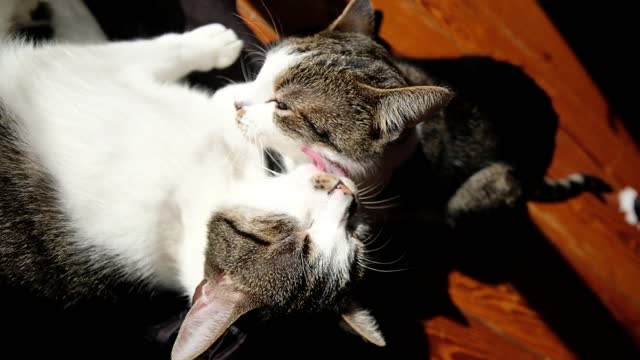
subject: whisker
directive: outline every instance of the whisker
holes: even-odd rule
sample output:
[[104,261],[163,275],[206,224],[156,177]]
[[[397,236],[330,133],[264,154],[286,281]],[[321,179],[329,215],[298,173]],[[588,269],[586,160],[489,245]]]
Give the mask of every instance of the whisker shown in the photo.
[[251,46],[255,48],[255,49],[248,48],[244,51],[262,55],[266,55],[267,51],[267,47],[263,44],[259,42],[251,41],[247,41],[246,43]]
[[360,199],[365,200],[369,200],[374,199],[378,196],[384,191],[384,187],[379,188],[381,189],[375,191],[374,193],[366,195],[366,196],[360,198]]
[[364,197],[368,196],[371,191],[374,191],[375,187],[379,186],[379,185],[374,183],[374,184],[369,185],[359,190],[360,197]]
[[246,56],[249,60],[251,63],[261,61],[259,62],[264,62],[264,61],[266,57],[266,53],[262,51],[256,50],[247,50],[246,52]]
[[373,249],[365,249],[364,251],[367,253],[374,253],[379,251],[386,247],[392,240],[393,236],[390,235],[386,242],[384,244],[377,248]]
[[[371,186],[366,188],[366,190],[361,193],[361,198],[365,198],[366,199],[377,196],[383,189],[384,191],[384,184],[385,183],[382,182],[371,185]],[[375,192],[374,195],[370,193]]]
[[[370,189],[374,187],[378,186],[382,183],[378,182],[376,183],[372,183],[362,188],[365,189]],[[364,184],[364,181],[363,182]]]
[[[366,239],[361,241],[364,246],[365,244],[365,247],[363,251],[367,252],[366,246],[371,244],[375,242],[382,233],[384,230],[384,224],[375,235],[375,238],[373,234],[372,234]],[[373,236],[373,240],[372,238]]]
[[400,194],[395,196],[384,199],[373,201],[361,201],[362,204],[367,204],[371,205],[387,203],[398,199],[400,198]]
[[[281,38],[281,32],[277,25],[276,24],[271,12],[265,4],[263,0],[260,0],[260,2],[270,18],[271,24],[278,38]],[[282,25],[280,22],[280,27],[282,27]]]
[[403,254],[395,260],[388,262],[375,261],[369,258],[362,259],[365,261],[369,263],[381,265],[392,265],[397,263],[403,260],[406,255],[406,253]]
[[[233,15],[235,16],[247,24],[257,24],[257,22],[253,21],[250,20],[240,15],[241,14],[234,13]],[[260,32],[257,35],[259,35],[265,38],[269,38],[269,36],[258,26],[254,28]],[[252,36],[256,35],[257,34],[246,34]]]
[[[273,161],[277,163],[277,162],[270,152],[266,147],[264,147],[263,143],[261,140],[255,139],[258,144],[262,152],[262,155],[266,153],[269,158]],[[268,168],[266,162],[266,158],[265,160],[263,155],[263,169],[267,170],[267,171],[276,176],[281,175],[283,174]]]
[[282,174],[280,173],[279,173],[266,167],[262,167],[262,169],[270,173],[275,176],[278,176]]
[[357,184],[356,186],[357,186],[359,190],[359,194],[364,195],[371,189],[373,185],[369,185],[364,187],[360,187],[362,186]]
[[406,271],[410,269],[399,269],[389,270],[377,269],[366,265],[361,263],[360,265],[364,268],[371,271],[375,272],[384,273],[392,273]]
[[271,153],[271,151],[265,148],[265,152],[272,161],[277,164],[278,162],[275,158]]
[[234,80],[228,77],[221,75],[217,75],[216,77],[223,80],[227,81],[227,85],[231,84],[235,84],[238,83]]
[[245,82],[249,82],[248,71],[246,67],[246,63],[245,63],[244,59],[241,58],[240,61],[242,75]]
[[383,210],[391,208],[398,206],[398,204],[393,204],[392,202],[392,204],[381,206],[369,206],[363,205],[364,208],[371,210]]

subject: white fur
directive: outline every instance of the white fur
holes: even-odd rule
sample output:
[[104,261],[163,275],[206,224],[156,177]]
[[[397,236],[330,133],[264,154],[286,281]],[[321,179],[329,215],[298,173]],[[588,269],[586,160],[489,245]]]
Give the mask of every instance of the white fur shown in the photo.
[[244,116],[238,119],[246,136],[253,141],[265,146],[275,149],[286,156],[288,162],[298,164],[310,162],[310,159],[300,150],[303,144],[285,135],[274,123],[274,112],[276,111],[275,90],[274,85],[279,77],[291,67],[301,60],[302,55],[295,53],[287,47],[278,47],[268,53],[264,64],[255,80],[245,85],[245,91],[239,94],[236,102],[243,106]]
[[[347,210],[355,198],[340,191],[334,191],[329,194],[323,190],[308,191],[314,176],[322,173],[311,164],[298,166],[285,176],[254,181],[246,181],[235,184],[233,188],[235,196],[226,199],[224,207],[242,206],[250,203],[253,208],[266,211],[286,214],[303,221],[308,227],[308,233],[313,242],[314,248],[314,255],[319,257],[326,270],[343,279],[348,279],[349,266],[353,258],[356,244],[346,231]],[[344,177],[341,181],[347,184],[351,190],[356,191],[356,186],[349,180]]]
[[[353,241],[347,238],[342,219],[350,203],[349,199],[314,190],[309,178],[315,174],[307,167],[286,176],[269,178],[264,174],[261,148],[247,142],[237,123],[233,102],[248,89],[246,84],[232,85],[212,95],[174,82],[189,72],[228,66],[236,59],[242,45],[233,33],[215,23],[181,35],[171,34],[154,39],[96,45],[58,44],[35,47],[24,43],[5,41],[0,43],[0,101],[18,119],[22,141],[54,178],[62,202],[78,233],[78,246],[91,245],[108,254],[117,256],[125,266],[128,276],[192,293],[203,277],[207,224],[213,212],[222,207],[240,205],[286,213],[308,221],[321,254],[342,273],[352,252]],[[268,78],[255,89],[267,88]],[[67,0],[54,1],[54,13],[58,4]]]
[[638,214],[636,214],[634,208],[634,204],[637,198],[638,194],[636,190],[630,187],[627,187],[621,191],[618,196],[619,198],[619,208],[621,212],[625,214],[625,219],[628,224],[638,226]]

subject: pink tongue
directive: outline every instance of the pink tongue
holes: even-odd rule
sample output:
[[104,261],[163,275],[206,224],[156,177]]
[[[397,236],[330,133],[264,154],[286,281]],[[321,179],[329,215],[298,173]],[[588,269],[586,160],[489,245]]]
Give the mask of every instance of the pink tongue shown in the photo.
[[321,171],[326,171],[327,165],[323,157],[321,156],[316,152],[310,148],[306,146],[302,146],[302,151],[311,158],[313,162],[315,167]]

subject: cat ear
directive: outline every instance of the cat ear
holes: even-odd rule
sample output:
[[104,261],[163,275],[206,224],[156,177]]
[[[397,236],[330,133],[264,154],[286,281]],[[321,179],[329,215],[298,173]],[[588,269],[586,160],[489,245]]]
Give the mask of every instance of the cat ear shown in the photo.
[[208,349],[239,317],[254,308],[247,294],[234,288],[227,277],[219,276],[219,278],[203,280],[197,288],[194,297],[193,303],[182,324],[172,350],[171,360],[192,360]]
[[352,32],[358,33],[370,36],[374,36],[375,20],[375,15],[370,0],[351,0],[342,13],[328,28],[329,31]]
[[358,334],[368,341],[378,346],[384,347],[386,344],[385,340],[374,317],[368,311],[357,306],[356,306],[348,312],[342,315],[343,320]]
[[405,129],[415,127],[421,122],[425,120],[425,117],[445,107],[453,96],[452,92],[443,87],[435,86],[414,86],[394,89],[373,89],[378,99],[378,118],[380,130],[389,138],[393,139],[397,138]]

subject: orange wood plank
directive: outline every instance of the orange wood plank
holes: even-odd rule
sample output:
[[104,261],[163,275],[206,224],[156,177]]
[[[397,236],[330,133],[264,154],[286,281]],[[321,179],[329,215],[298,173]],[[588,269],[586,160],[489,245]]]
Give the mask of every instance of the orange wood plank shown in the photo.
[[463,326],[443,317],[437,317],[425,324],[428,333],[432,360],[477,360],[481,359],[510,360],[517,359],[521,360],[546,359],[545,355],[533,351],[516,342],[509,341],[499,334],[494,332],[479,320],[471,318],[469,326]]
[[250,1],[244,0],[238,0],[237,5],[238,13],[249,27],[256,35],[261,42],[265,44],[277,39],[278,37],[277,33],[273,27],[262,17]]
[[[517,344],[519,348],[526,349],[530,352],[554,359],[574,359],[573,355],[564,346],[554,333],[534,311],[529,308],[525,300],[509,285],[486,285],[458,272],[452,272],[449,277],[449,292],[453,301],[471,323],[472,330],[478,325],[474,324],[483,320],[484,326],[509,338],[511,343]],[[439,328],[436,319],[436,324],[427,324],[427,333],[434,338],[438,335],[438,331],[433,331],[433,327]]]

